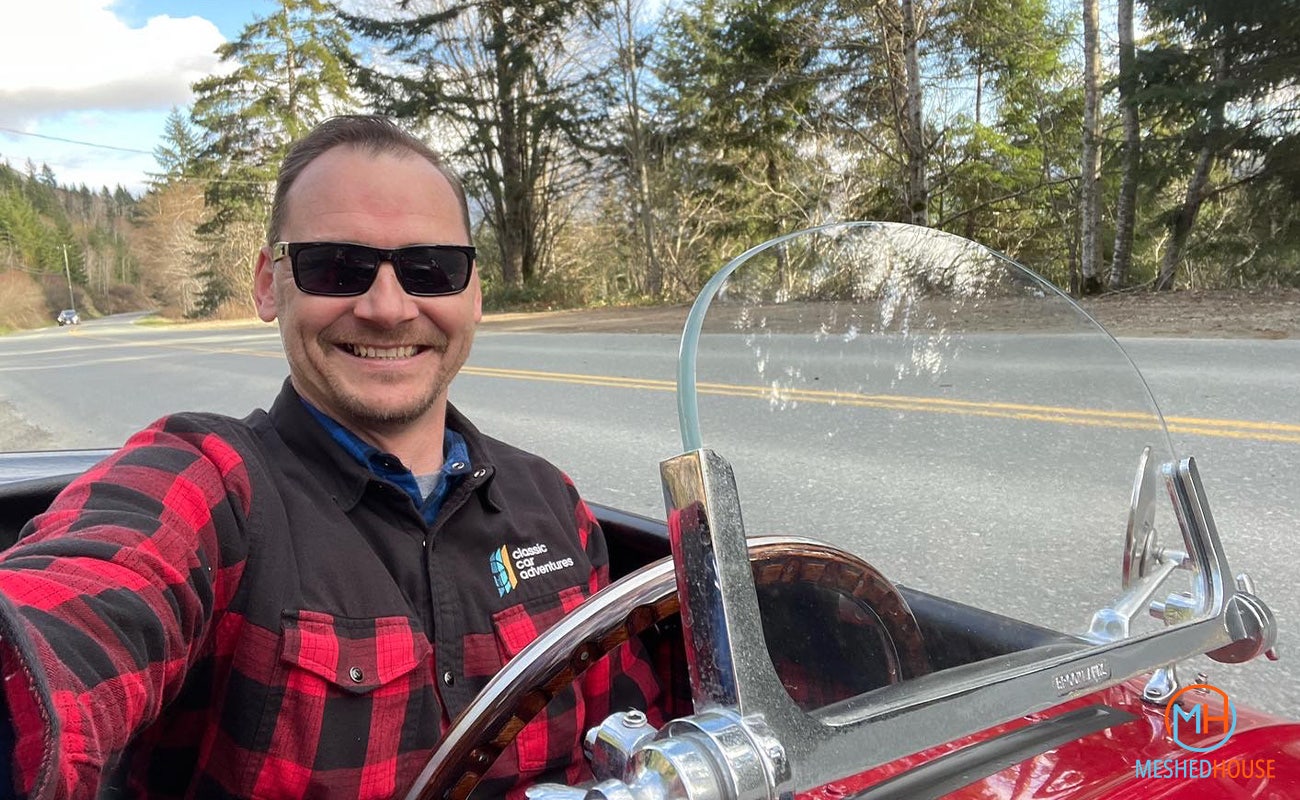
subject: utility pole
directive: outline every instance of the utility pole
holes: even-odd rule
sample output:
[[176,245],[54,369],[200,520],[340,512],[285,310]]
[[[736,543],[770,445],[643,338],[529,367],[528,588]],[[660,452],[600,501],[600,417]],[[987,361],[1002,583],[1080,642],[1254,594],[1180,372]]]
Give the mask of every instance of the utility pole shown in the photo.
[[65,274],[67,278],[70,301],[70,307],[75,313],[75,300],[71,278],[70,269],[67,251],[67,244],[62,245],[63,253],[63,257],[65,265]]

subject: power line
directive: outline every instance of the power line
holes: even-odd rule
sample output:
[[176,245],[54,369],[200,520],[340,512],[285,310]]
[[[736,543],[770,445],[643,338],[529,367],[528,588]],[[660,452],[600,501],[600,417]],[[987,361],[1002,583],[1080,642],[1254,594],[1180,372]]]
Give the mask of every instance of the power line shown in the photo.
[[[90,142],[66,138],[21,131],[6,127],[0,126],[0,132],[92,147],[123,152],[147,155],[154,155],[153,151],[148,151]],[[185,176],[175,176],[180,179],[208,183],[255,185],[273,185],[273,180],[269,179],[260,181],[213,177]],[[152,173],[146,173],[151,179],[161,177]]]
[[34,275],[42,275],[57,274],[47,270],[42,270],[16,265],[9,265],[4,269],[22,272]]
[[148,155],[153,155],[153,151],[148,151],[84,141],[42,134],[21,131],[5,127],[0,127],[0,131],[11,134],[85,146],[130,153]]

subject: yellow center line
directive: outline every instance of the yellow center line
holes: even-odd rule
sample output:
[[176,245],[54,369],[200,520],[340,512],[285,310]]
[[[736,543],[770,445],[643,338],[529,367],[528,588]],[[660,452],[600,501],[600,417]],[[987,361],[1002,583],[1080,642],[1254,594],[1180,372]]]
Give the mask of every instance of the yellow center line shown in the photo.
[[[1015,403],[970,401],[905,395],[858,394],[846,392],[738,385],[702,382],[696,385],[699,394],[873,408],[902,411],[917,411],[1087,426],[1129,429],[1158,429],[1154,414],[1134,411],[1112,411]],[[1170,433],[1296,444],[1300,444],[1300,424],[1171,416],[1164,419]],[[461,373],[478,376],[657,391],[676,392],[674,381],[570,373],[465,366]]]
[[[1146,430],[1159,428],[1152,413],[1137,411],[1116,411],[988,401],[973,401],[906,395],[861,394],[849,392],[702,382],[697,384],[698,393],[705,395],[871,408],[896,411],[916,411],[1083,426]],[[1275,422],[1167,416],[1165,422],[1170,434],[1191,435],[1292,444],[1300,444],[1300,424]],[[476,376],[652,391],[676,392],[675,381],[547,371],[464,366],[461,373]],[[245,355],[268,358],[283,358],[283,353],[240,348],[216,347],[197,343],[133,342],[131,346],[177,349],[197,352]]]

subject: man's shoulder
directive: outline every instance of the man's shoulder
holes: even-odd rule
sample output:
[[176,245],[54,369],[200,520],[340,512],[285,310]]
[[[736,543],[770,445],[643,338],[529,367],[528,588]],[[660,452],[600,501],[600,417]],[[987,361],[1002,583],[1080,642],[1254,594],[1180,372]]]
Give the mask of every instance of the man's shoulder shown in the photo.
[[161,417],[129,438],[124,445],[104,462],[103,466],[127,466],[140,465],[177,472],[184,472],[197,461],[213,462],[223,474],[236,464],[266,460],[259,454],[265,450],[265,430],[270,428],[264,412],[255,412],[243,418],[202,411],[181,411]]
[[207,411],[184,411],[172,413],[157,420],[150,428],[178,434],[211,434],[234,441],[250,440],[257,437],[259,430],[269,426],[269,418],[265,411],[258,409],[243,417],[238,417]]
[[[543,457],[521,447],[483,433],[476,433],[477,445],[489,454],[495,459],[515,459],[549,465],[549,461]],[[466,437],[468,441],[473,441]]]
[[479,430],[467,416],[453,405],[449,404],[444,423],[463,438],[470,451],[471,461],[476,463],[481,459],[485,459],[497,468],[508,466],[524,467],[539,471],[561,473],[559,469],[544,457],[486,434]]
[[448,423],[455,431],[463,436],[469,449],[471,465],[475,468],[487,466],[494,471],[493,482],[507,490],[507,496],[524,484],[540,489],[548,496],[561,497],[571,500],[576,488],[566,472],[543,456],[481,432],[456,412],[455,416],[449,415]]
[[476,433],[478,446],[487,456],[492,465],[499,469],[504,468],[523,469],[533,472],[563,476],[563,470],[544,457],[521,447],[481,433]]

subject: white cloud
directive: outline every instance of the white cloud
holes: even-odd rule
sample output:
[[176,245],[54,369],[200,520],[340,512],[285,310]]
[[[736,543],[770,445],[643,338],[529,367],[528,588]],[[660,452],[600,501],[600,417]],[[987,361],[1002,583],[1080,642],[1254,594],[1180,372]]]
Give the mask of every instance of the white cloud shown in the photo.
[[113,0],[26,0],[5,3],[7,7],[0,15],[0,126],[28,129],[39,119],[74,111],[153,110],[186,105],[191,99],[190,84],[215,70],[219,60],[214,51],[225,39],[213,23],[200,17],[175,18],[162,15],[149,19],[143,27],[131,28],[112,13]]

